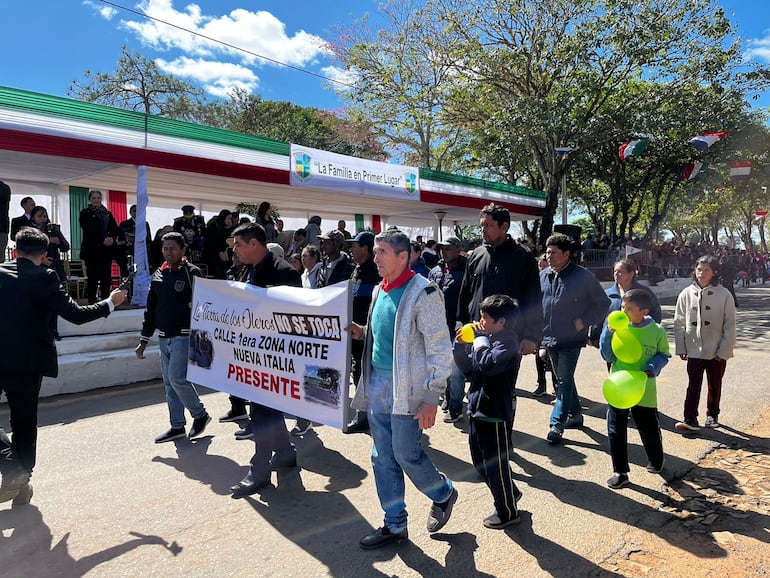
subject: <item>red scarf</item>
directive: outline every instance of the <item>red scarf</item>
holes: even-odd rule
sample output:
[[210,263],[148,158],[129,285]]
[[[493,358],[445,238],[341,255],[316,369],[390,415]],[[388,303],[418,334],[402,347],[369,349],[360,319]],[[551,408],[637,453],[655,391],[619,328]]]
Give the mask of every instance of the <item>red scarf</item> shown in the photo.
[[407,267],[403,273],[391,283],[390,283],[384,278],[381,284],[383,290],[387,292],[393,289],[397,289],[407,283],[416,273]]

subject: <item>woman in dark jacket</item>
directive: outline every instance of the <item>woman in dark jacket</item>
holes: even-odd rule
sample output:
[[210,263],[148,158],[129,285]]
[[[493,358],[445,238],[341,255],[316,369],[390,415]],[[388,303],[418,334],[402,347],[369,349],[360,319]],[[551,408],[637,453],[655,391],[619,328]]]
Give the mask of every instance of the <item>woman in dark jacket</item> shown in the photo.
[[260,204],[257,211],[256,222],[263,226],[265,230],[267,242],[270,243],[275,242],[278,235],[273,217],[273,209],[270,203],[265,201]]
[[34,226],[39,229],[47,235],[49,239],[49,244],[47,250],[47,258],[45,262],[48,268],[55,270],[59,278],[62,283],[66,282],[66,276],[64,264],[61,258],[61,252],[68,252],[70,249],[70,244],[61,232],[59,225],[51,224],[45,207],[39,206],[35,206],[31,212],[31,220]]
[[83,232],[80,255],[85,264],[88,277],[86,291],[89,303],[97,303],[97,291],[101,296],[102,300],[108,298],[111,291],[111,268],[115,250],[115,244],[119,235],[118,226],[113,215],[102,203],[102,193],[97,190],[90,190],[89,195],[89,206],[80,211],[79,220]]
[[227,242],[233,227],[231,211],[223,209],[219,214],[208,221],[205,234],[204,253],[204,261],[208,267],[208,275],[217,279],[226,279],[226,273],[230,266],[229,264],[230,258],[228,252],[229,247]]

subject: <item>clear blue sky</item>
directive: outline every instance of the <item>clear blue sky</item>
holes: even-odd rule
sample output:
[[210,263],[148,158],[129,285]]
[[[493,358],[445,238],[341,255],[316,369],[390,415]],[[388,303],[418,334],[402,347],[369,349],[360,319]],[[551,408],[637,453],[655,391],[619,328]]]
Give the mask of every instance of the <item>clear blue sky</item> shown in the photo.
[[[123,44],[158,61],[162,68],[183,78],[200,83],[213,95],[224,95],[232,86],[241,86],[270,100],[286,100],[305,106],[333,109],[343,105],[320,78],[233,51],[181,31],[168,31],[132,12],[115,8],[98,0],[3,0],[0,5],[4,49],[0,58],[0,85],[65,96],[68,86],[87,69],[102,72],[114,71]],[[178,0],[115,0],[117,4],[175,23],[275,60],[331,78],[342,78],[321,42],[334,39],[337,29],[348,26],[367,12],[376,13],[376,0],[251,0],[198,0],[195,4]],[[720,0],[735,23],[751,58],[770,63],[770,19],[765,0]],[[763,95],[754,106],[770,106],[770,95]]]

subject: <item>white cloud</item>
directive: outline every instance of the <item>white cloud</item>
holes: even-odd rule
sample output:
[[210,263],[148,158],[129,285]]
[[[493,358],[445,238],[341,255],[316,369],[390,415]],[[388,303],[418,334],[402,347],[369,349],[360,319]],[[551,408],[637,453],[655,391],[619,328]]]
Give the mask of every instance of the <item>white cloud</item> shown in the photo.
[[333,88],[340,90],[346,90],[350,87],[344,85],[354,85],[357,80],[359,75],[356,71],[336,66],[327,66],[322,68],[321,69],[321,74],[338,84],[333,85]]
[[[173,0],[143,0],[137,7],[151,17],[203,35],[199,36],[154,20],[123,20],[122,25],[135,33],[144,44],[160,50],[181,50],[189,55],[210,57],[219,56],[239,59],[243,64],[264,65],[270,63],[254,55],[260,55],[279,62],[296,66],[303,66],[313,61],[316,57],[325,55],[328,51],[325,41],[320,37],[301,30],[289,36],[283,23],[270,13],[265,11],[252,12],[244,9],[236,9],[225,15],[205,15],[197,4],[188,4],[181,12],[173,7]],[[228,47],[216,41],[224,42],[236,48]],[[250,54],[237,49],[247,50]]]
[[118,12],[118,10],[110,6],[102,4],[97,3],[91,0],[84,0],[83,4],[91,8],[99,14],[103,18],[108,21],[112,19]]
[[191,79],[202,84],[205,91],[217,97],[227,97],[236,88],[244,89],[249,93],[253,93],[259,85],[259,78],[252,70],[239,64],[206,60],[198,58],[181,57],[171,61],[160,59],[155,60],[158,67],[165,72],[183,78]]
[[743,56],[748,60],[757,60],[766,62],[770,62],[770,35],[757,39],[751,39],[746,42],[749,47],[745,52]]

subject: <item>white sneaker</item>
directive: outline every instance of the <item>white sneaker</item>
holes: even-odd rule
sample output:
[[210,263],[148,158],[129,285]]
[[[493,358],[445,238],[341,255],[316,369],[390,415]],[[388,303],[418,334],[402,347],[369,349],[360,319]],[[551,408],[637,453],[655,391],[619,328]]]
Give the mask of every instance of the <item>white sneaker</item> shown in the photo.
[[715,428],[719,427],[720,424],[718,423],[717,419],[712,416],[707,416],[707,417],[704,423],[704,427],[709,428]]

